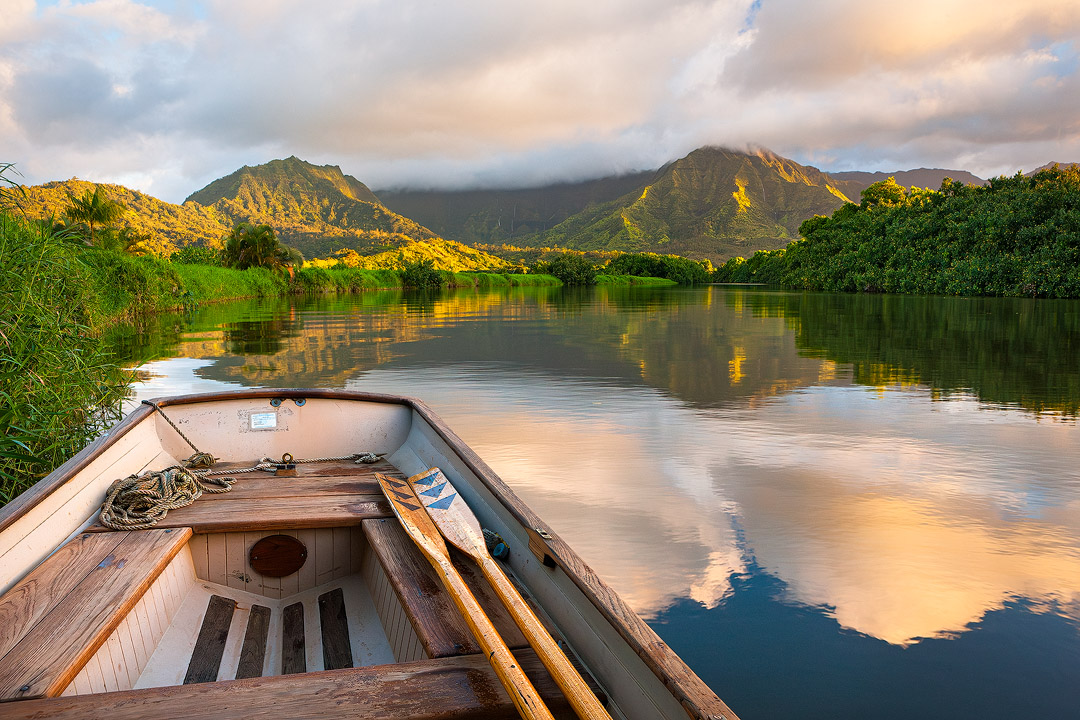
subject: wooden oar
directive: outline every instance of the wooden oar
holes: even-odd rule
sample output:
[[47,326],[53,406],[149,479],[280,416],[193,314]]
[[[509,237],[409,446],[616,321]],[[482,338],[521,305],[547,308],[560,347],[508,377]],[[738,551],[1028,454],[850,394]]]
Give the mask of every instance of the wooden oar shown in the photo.
[[554,720],[552,715],[452,563],[445,542],[410,485],[406,482],[374,473],[393,510],[406,532],[422,551],[436,571],[522,717],[528,720]]
[[459,497],[453,485],[437,467],[409,478],[409,482],[425,506],[438,529],[448,541],[476,562],[578,715],[583,720],[610,720],[610,716],[584,680],[488,551],[479,522],[465,501]]

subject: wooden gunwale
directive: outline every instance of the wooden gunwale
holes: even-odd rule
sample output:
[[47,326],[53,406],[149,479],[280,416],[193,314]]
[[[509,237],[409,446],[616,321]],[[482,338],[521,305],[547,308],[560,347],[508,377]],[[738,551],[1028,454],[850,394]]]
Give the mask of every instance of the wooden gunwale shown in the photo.
[[[261,398],[305,398],[393,404],[409,407],[435,431],[515,519],[528,529],[542,530],[549,536],[545,541],[550,554],[578,588],[681,704],[690,717],[702,720],[737,720],[737,716],[633,610],[539,517],[511,489],[457,434],[422,401],[414,397],[330,389],[265,388],[259,389],[192,394],[154,400],[161,407]],[[149,405],[140,405],[105,435],[89,445],[55,471],[0,510],[0,533],[100,455],[108,447],[155,411]]]

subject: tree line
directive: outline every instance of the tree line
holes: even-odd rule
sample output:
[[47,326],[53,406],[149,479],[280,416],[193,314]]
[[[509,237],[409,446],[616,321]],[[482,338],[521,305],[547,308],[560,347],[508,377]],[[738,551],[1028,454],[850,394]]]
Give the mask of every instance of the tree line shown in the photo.
[[848,203],[828,217],[817,216],[801,223],[801,238],[782,249],[755,253],[750,259],[733,258],[717,269],[712,278],[718,282],[762,282],[809,290],[954,295],[1019,296],[1051,298],[1080,297],[1080,169],[1052,167],[1029,176],[997,177],[984,186],[966,185],[946,178],[939,190],[900,187],[892,177],[863,190],[860,204]]

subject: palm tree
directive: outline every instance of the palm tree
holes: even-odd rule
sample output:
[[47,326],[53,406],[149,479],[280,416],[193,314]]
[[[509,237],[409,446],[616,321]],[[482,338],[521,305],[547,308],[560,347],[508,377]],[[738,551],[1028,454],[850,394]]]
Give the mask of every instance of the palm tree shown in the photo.
[[101,192],[100,186],[95,185],[92,192],[88,187],[81,197],[77,197],[72,193],[68,193],[70,205],[65,212],[65,217],[69,222],[84,223],[89,227],[89,244],[93,246],[95,239],[95,226],[106,226],[121,218],[127,209],[123,204],[105,197]]
[[224,261],[227,266],[242,269],[253,267],[262,267],[272,270],[283,270],[289,266],[291,257],[288,248],[279,243],[272,228],[268,224],[254,226],[247,223],[239,223],[226,238],[223,254]]

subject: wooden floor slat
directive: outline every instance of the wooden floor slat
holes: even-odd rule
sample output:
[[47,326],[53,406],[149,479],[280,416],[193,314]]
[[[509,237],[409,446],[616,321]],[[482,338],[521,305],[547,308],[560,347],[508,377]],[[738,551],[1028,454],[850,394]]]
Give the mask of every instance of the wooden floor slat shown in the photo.
[[217,595],[211,595],[207,609],[184,680],[184,684],[212,682],[217,680],[221,662],[228,636],[230,625],[236,604],[233,600]]
[[340,587],[319,596],[318,600],[323,648],[324,668],[328,670],[354,667],[343,591]]
[[283,637],[282,650],[282,674],[306,673],[306,647],[304,621],[304,611],[302,603],[295,603],[284,608],[282,618],[282,633]]
[[253,605],[250,611],[237,669],[236,678],[262,677],[269,629],[271,610],[266,606]]

